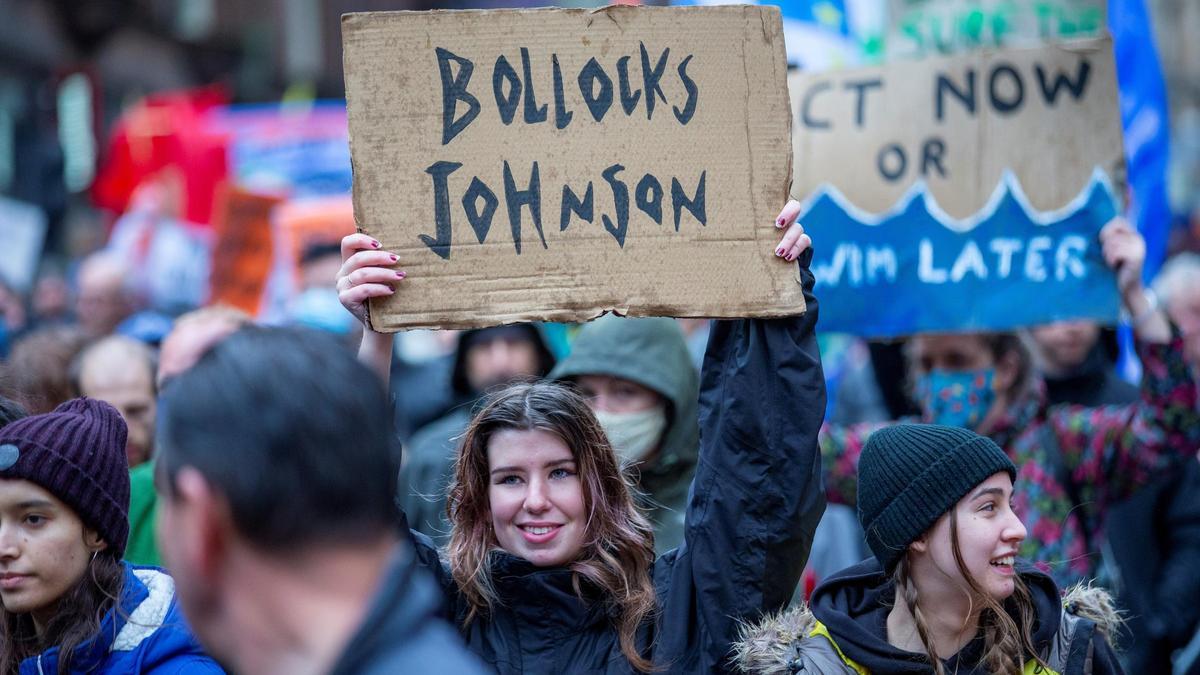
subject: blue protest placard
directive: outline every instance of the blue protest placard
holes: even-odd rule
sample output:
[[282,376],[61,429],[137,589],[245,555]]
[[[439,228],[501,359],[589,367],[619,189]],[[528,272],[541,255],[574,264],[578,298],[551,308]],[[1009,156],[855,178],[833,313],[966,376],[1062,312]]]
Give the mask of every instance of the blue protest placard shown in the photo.
[[1004,330],[1075,317],[1115,322],[1119,304],[1114,278],[1102,260],[1097,233],[1119,212],[1117,196],[1123,172],[1120,123],[1110,41],[1096,40],[1060,47],[999,51],[893,64],[879,69],[791,76],[795,165],[792,195],[804,204],[799,218],[816,242],[813,267],[822,304],[821,328],[869,337],[897,336],[921,332]]
[[[893,211],[879,215],[863,214],[834,189],[821,192],[806,204],[801,221],[819,244],[813,266],[823,306],[822,329],[874,337],[949,330],[1005,330],[1069,317],[1112,321],[1119,310],[1113,275],[1103,262],[1097,238],[1098,228],[1117,214],[1112,187],[1101,172],[1069,206],[1055,213],[1040,213],[1031,207],[1012,174],[1007,174],[986,207],[970,222],[955,221],[942,212],[922,182],[916,185]],[[1053,298],[1069,298],[1071,302],[1041,302]]]

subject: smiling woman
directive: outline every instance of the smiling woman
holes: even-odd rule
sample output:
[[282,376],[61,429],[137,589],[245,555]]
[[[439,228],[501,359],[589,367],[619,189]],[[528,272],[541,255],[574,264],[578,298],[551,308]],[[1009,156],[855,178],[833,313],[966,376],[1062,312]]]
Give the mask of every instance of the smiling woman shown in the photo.
[[[773,222],[782,234],[772,264],[797,264],[807,313],[779,319],[721,321],[711,331],[698,399],[693,389],[686,409],[694,416],[698,407],[699,457],[683,516],[682,543],[655,558],[654,529],[634,501],[633,473],[661,436],[667,405],[686,408],[646,387],[627,388],[602,377],[581,378],[573,385],[550,383],[522,384],[492,394],[483,404],[460,442],[447,508],[452,538],[444,556],[424,534],[412,533],[418,558],[435,574],[448,600],[446,607],[473,653],[502,675],[582,673],[728,673],[730,649],[741,623],[786,606],[804,567],[824,502],[816,440],[825,406],[825,391],[815,333],[818,305],[812,294],[811,241],[795,219],[800,206],[793,202]],[[337,283],[343,305],[365,324],[367,299],[401,294],[406,273],[393,269],[399,258],[361,232],[342,239],[344,264]],[[387,381],[392,338],[366,327],[358,356]],[[624,443],[629,474],[624,470],[612,443]],[[596,414],[609,415],[609,436]]]
[[1117,627],[1108,596],[1098,589],[1074,590],[1063,599],[1050,576],[1015,559],[1027,530],[1012,508],[1016,467],[996,443],[967,429],[938,425],[899,424],[876,431],[863,450],[859,465],[859,518],[875,558],[834,575],[814,591],[811,608],[801,606],[746,631],[738,647],[738,664],[744,672],[758,675],[784,673],[980,673],[1014,675],[1027,671],[1076,675],[1121,672],[1107,638]]
[[497,547],[540,568],[565,567],[613,598],[620,649],[638,670],[649,670],[652,664],[639,653],[635,633],[655,608],[655,594],[649,571],[654,559],[652,525],[634,506],[631,489],[602,428],[583,397],[563,384],[545,383],[515,385],[493,396],[472,422],[462,440],[456,474],[448,503],[454,528],[449,546],[450,570],[470,605],[465,623],[490,612],[499,600],[490,582],[495,568],[504,564],[492,551]]

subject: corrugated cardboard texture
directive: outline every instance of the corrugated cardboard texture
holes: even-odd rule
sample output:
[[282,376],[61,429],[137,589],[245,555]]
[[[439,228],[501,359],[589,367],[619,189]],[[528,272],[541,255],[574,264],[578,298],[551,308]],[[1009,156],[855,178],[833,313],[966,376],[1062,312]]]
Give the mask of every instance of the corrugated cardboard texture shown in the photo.
[[[786,199],[791,167],[786,60],[777,7],[612,7],[599,10],[520,10],[363,13],[343,16],[344,63],[354,179],[354,207],[357,226],[395,252],[408,276],[394,296],[370,305],[372,325],[379,331],[418,327],[473,327],[527,320],[584,321],[611,309],[623,314],[692,317],[784,316],[804,311],[795,266],[773,256],[780,234],[772,222]],[[582,201],[592,185],[592,222],[574,213],[562,229],[564,184]],[[535,161],[540,185],[540,235],[528,206],[509,198],[529,188]],[[435,174],[442,172],[449,227],[438,228]],[[683,203],[694,200],[703,175],[705,224]],[[622,234],[618,194],[626,191],[628,218]],[[509,211],[519,207],[519,253]],[[514,104],[508,125],[501,120],[510,95]],[[489,227],[485,225],[489,204],[495,204]],[[661,224],[651,216],[660,207]]]
[[793,74],[789,80],[795,118],[793,141],[797,161],[792,194],[801,201],[825,182],[837,188],[857,207],[876,214],[892,207],[917,180],[925,179],[938,205],[954,218],[965,218],[979,211],[994,192],[1005,169],[1013,172],[1032,206],[1044,211],[1064,207],[1086,187],[1096,167],[1105,171],[1119,191],[1124,179],[1124,158],[1111,39],[1104,38],[1031,49],[992,51],[893,64],[885,67],[824,74]]

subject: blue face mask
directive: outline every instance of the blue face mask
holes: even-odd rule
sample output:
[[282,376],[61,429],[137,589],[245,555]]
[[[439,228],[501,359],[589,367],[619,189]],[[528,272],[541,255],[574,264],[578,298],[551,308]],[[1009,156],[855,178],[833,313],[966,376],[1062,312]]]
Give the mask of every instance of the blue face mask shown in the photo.
[[917,385],[917,396],[931,423],[974,429],[983,419],[994,402],[996,395],[993,386],[994,368],[972,371],[956,371],[934,370],[921,377]]

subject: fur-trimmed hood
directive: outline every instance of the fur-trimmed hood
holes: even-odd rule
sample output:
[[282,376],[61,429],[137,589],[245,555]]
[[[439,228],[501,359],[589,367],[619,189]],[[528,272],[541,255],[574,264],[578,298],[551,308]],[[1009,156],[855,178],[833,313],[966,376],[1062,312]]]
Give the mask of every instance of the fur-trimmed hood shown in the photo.
[[799,603],[780,612],[766,616],[758,624],[743,624],[733,650],[733,661],[740,671],[757,675],[789,675],[797,670],[794,665],[801,654],[803,641],[818,623],[807,604]]
[[1091,621],[1112,645],[1117,637],[1120,633],[1125,620],[1112,595],[1106,590],[1088,583],[1080,583],[1071,587],[1063,594],[1062,603],[1065,611],[1071,614]]
[[[927,661],[915,662],[906,653],[891,647],[882,631],[893,594],[891,583],[873,560],[845,570],[821,585],[814,594],[812,607],[801,604],[764,618],[759,623],[744,625],[733,648],[732,659],[738,670],[756,675],[790,675],[799,671],[824,673],[893,672],[924,672],[928,670]],[[1029,586],[1039,613],[1039,626],[1033,641],[1048,654],[1060,630],[1068,630],[1062,612],[1088,620],[1109,640],[1119,632],[1121,619],[1110,594],[1101,588],[1083,584],[1072,587],[1060,596],[1048,577],[1032,568],[1021,568],[1022,577]],[[827,631],[833,642],[813,631]],[[851,662],[864,669],[859,672]],[[886,596],[888,604],[879,602]]]

